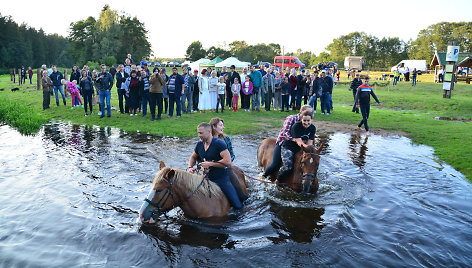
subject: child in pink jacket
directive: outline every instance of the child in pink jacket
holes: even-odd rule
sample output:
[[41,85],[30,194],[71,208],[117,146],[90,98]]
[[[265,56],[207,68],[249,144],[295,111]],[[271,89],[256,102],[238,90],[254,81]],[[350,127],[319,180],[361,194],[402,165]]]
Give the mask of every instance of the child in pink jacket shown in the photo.
[[64,79],[62,79],[61,82],[67,90],[71,95],[72,103],[72,110],[76,106],[82,105],[82,102],[79,91],[76,85],[76,83],[74,83],[75,80],[71,82],[67,81]]

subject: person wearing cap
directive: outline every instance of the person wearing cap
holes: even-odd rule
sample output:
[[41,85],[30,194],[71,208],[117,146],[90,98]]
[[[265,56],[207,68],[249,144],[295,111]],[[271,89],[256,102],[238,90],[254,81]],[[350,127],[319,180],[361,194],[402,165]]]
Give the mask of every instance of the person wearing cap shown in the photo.
[[198,111],[199,97],[200,93],[199,88],[199,79],[198,70],[195,69],[193,72],[193,93],[192,97],[193,111],[196,112]]
[[[360,77],[360,73],[356,73],[355,76],[355,77],[351,82],[351,84],[349,90],[351,90],[353,95],[354,100],[355,100],[358,87],[362,84],[362,81]],[[352,111],[357,113],[358,115],[359,111],[359,107],[358,109],[356,106],[354,106]]]

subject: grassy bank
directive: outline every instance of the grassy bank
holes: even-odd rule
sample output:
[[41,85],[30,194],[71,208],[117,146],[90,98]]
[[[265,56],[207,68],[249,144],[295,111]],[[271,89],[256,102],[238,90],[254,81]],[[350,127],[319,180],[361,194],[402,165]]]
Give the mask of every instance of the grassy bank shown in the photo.
[[[472,118],[472,85],[457,84],[451,99],[443,99],[441,85],[430,82],[432,77],[426,76],[421,76],[417,87],[413,87],[408,83],[402,82],[396,87],[389,86],[376,88],[376,93],[384,104],[381,108],[373,105],[369,122],[371,128],[379,128],[406,132],[415,142],[429,145],[435,148],[436,155],[463,173],[472,181],[472,122],[468,121]],[[150,117],[130,117],[114,111],[111,118],[106,118],[101,119],[96,115],[84,117],[83,109],[77,108],[71,111],[70,102],[68,98],[68,106],[55,107],[55,100],[51,101],[51,109],[42,112],[42,92],[26,86],[21,87],[20,91],[12,92],[8,89],[14,87],[10,82],[8,76],[0,76],[0,88],[6,88],[0,94],[0,118],[23,133],[32,133],[37,130],[42,123],[52,120],[70,122],[76,124],[117,127],[129,131],[137,131],[176,136],[194,136],[196,123],[207,121],[214,116],[219,116],[225,119],[228,134],[239,134],[252,133],[274,127],[280,127],[282,119],[288,114],[274,111],[269,112],[251,113],[245,112],[233,113],[227,110],[224,114],[208,113],[196,113],[189,115],[183,115],[181,119],[164,117],[163,121],[150,121]],[[360,120],[360,116],[351,112],[352,96],[347,85],[339,85],[335,87],[333,98],[335,105],[335,112],[329,116],[315,115],[315,123],[319,120],[350,124],[354,125]],[[116,91],[114,88],[112,98],[112,106],[118,107]],[[435,120],[434,117],[444,117],[458,119],[454,121]],[[376,73],[370,74],[375,77]]]

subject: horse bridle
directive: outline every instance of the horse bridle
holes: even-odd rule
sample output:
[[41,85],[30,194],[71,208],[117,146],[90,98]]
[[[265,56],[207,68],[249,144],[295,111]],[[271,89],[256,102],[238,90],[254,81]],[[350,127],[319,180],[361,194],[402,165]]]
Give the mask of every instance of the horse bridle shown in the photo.
[[[173,193],[172,192],[173,181],[171,181],[165,178],[162,179],[166,182],[167,182],[168,186],[164,189],[156,190],[156,193],[163,192],[161,191],[167,190],[160,200],[156,203],[146,198],[143,200],[146,202],[151,206],[155,208],[155,210],[152,210],[152,217],[157,215],[158,216],[164,214],[174,208],[175,208],[176,204]],[[193,192],[182,201],[182,203],[186,201],[192,197],[199,189],[203,184],[203,182],[209,178],[205,175],[200,183]],[[172,203],[173,202],[171,209],[166,210],[161,207],[168,201],[169,195],[172,199]],[[161,202],[162,200],[165,200],[161,203]],[[157,209],[157,214],[156,212]]]
[[[155,216],[159,216],[167,212],[168,210],[163,209],[162,207],[167,201],[169,197],[169,195],[172,199],[173,203],[172,208],[176,207],[175,206],[175,200],[172,191],[173,182],[165,178],[162,179],[167,182],[168,186],[168,187],[164,189],[156,190],[156,194],[166,190],[166,191],[163,196],[159,199],[157,203],[153,202],[153,201],[146,198],[143,200],[146,202],[151,206],[155,208],[156,209],[151,211],[152,215],[151,217]],[[157,209],[157,214],[156,212]]]
[[[314,181],[316,177],[316,174],[314,173],[306,173],[302,174],[303,181],[304,180],[309,180]],[[311,155],[320,157],[320,154],[316,153],[303,153],[306,155]]]

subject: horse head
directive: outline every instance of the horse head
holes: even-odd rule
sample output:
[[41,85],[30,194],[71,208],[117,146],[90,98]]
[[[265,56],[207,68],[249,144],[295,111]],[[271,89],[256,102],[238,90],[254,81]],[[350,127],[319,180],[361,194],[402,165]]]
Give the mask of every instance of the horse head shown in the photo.
[[314,146],[302,147],[303,153],[300,162],[302,176],[301,183],[302,192],[309,193],[313,194],[317,192],[319,186],[318,181],[317,175],[320,159],[320,154],[324,144],[320,144],[318,149]]
[[159,216],[175,207],[176,203],[175,197],[173,193],[173,188],[174,178],[176,171],[170,167],[166,167],[162,160],[160,163],[160,171],[156,175],[152,184],[152,187],[147,197],[144,201],[140,209],[139,213],[139,217],[142,223],[154,223]]

